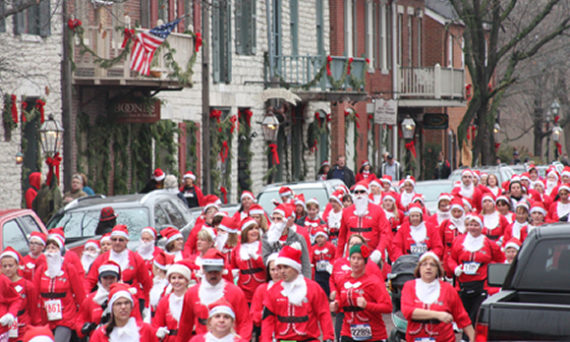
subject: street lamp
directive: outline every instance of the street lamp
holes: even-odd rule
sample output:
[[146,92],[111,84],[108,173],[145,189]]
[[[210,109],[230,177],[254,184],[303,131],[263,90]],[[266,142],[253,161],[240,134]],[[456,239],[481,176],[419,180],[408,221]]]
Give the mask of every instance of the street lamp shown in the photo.
[[402,134],[404,139],[413,139],[415,130],[416,124],[413,119],[412,119],[408,117],[402,121]]
[[560,105],[556,99],[555,99],[551,105],[550,107],[553,117],[555,117],[559,114],[560,106]]
[[561,150],[560,141],[560,137],[563,130],[560,126],[557,125],[553,127],[552,132],[552,139],[556,146],[555,151],[555,160],[558,160],[559,156],[559,146]]
[[267,112],[264,118],[261,123],[262,127],[262,131],[265,142],[276,142],[278,134],[279,126],[279,122],[275,115],[271,112]]
[[498,134],[500,131],[500,126],[498,122],[497,121],[494,125],[494,126],[493,130],[494,134]]
[[55,121],[52,115],[49,115],[49,118],[41,126],[39,130],[41,142],[41,146],[44,153],[49,157],[53,157],[58,153],[61,148],[63,139],[63,134],[64,130],[59,122]]

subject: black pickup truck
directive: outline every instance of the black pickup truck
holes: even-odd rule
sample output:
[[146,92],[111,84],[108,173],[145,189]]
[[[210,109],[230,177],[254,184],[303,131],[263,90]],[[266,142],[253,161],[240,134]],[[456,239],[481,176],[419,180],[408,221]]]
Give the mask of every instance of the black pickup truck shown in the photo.
[[561,340],[570,341],[570,223],[546,225],[532,231],[525,241],[517,257],[512,265],[496,264],[489,267],[489,286],[502,286],[502,290],[484,301],[480,308],[475,328],[478,341],[532,341]]

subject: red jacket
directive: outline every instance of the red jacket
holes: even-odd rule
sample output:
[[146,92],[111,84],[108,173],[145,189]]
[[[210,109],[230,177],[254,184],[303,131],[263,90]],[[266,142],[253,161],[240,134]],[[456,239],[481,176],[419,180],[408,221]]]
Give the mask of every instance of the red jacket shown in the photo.
[[[478,213],[481,209],[481,198],[482,194],[480,189],[478,187],[474,187],[474,189],[473,193],[469,198],[475,207]],[[454,187],[451,193],[453,197],[454,196],[465,197],[460,194],[461,188],[461,186],[456,186],[458,187]]]
[[365,173],[361,172],[359,172],[358,174],[357,172],[355,179],[355,183],[358,183],[359,181],[366,180],[369,182],[375,179],[377,179],[376,175],[372,172]]
[[250,303],[257,287],[266,282],[266,268],[262,256],[262,244],[260,240],[257,249],[257,258],[253,259],[251,257],[246,260],[242,259],[240,254],[241,244],[239,244],[232,250],[231,265],[231,269],[239,269],[239,277],[236,285],[243,291],[248,303]]
[[[82,281],[78,274],[75,266],[64,262],[60,274],[52,279],[46,275],[46,268],[38,270],[34,283],[35,288],[38,290],[40,302],[39,304],[42,318],[42,324],[48,324],[52,330],[59,326],[64,326],[73,330],[77,328],[76,326],[78,310],[86,296]],[[48,316],[47,310],[54,312],[51,321]],[[57,319],[58,313],[61,313],[61,319]]]
[[261,323],[263,308],[263,303],[267,295],[269,283],[264,283],[257,287],[251,301],[250,311],[250,315],[255,326],[260,328]]
[[[139,342],[157,342],[159,341],[155,334],[155,332],[150,325],[139,320],[137,320],[137,325],[139,328],[139,336],[140,334]],[[89,340],[91,342],[109,342],[109,337],[107,336],[105,331],[106,325],[104,325],[95,330]]]
[[326,208],[331,208],[328,210],[325,209],[325,211],[323,214],[323,219],[325,222],[328,228],[329,241],[333,242],[333,244],[337,244],[340,227],[340,226],[342,219],[342,215],[343,211],[341,207],[340,213],[341,217],[339,221],[337,222],[332,220],[329,220],[330,216],[330,214],[332,211],[332,206],[328,203]]
[[408,321],[406,336],[406,341],[411,342],[424,337],[429,338],[433,338],[438,342],[455,341],[455,335],[452,324],[440,322],[439,324],[425,323],[411,319],[414,309],[423,309],[446,312],[451,314],[459,328],[464,328],[471,324],[470,318],[465,310],[457,292],[449,283],[440,280],[440,293],[437,301],[431,304],[426,304],[417,298],[415,289],[416,287],[416,280],[405,282],[402,292],[401,299],[401,309],[404,316]]
[[[8,313],[12,314],[15,317],[17,317],[18,311],[22,304],[22,300],[20,296],[16,290],[12,287],[12,283],[9,278],[2,273],[0,273],[0,317]],[[10,327],[0,326],[0,335],[6,333]]]
[[[148,303],[150,290],[152,287],[152,280],[149,276],[148,270],[144,260],[135,252],[128,250],[129,265],[126,270],[121,270],[121,281],[122,281],[137,289],[137,293],[136,298],[143,299]],[[91,289],[97,284],[98,278],[98,270],[101,265],[109,260],[110,254],[110,250],[97,257],[93,263],[87,276],[87,280],[88,288]]]
[[17,314],[18,336],[20,339],[26,332],[30,325],[37,325],[41,322],[37,304],[38,293],[32,282],[21,277],[19,280],[11,283],[12,288],[17,292],[21,299]]
[[29,254],[23,257],[20,263],[21,264],[20,268],[21,274],[25,279],[33,282],[35,275],[36,270],[43,268],[46,264],[46,259],[43,253],[36,258],[34,258]]
[[561,219],[559,218],[564,215],[564,214],[559,207],[559,203],[560,205],[561,203],[559,200],[552,203],[549,208],[547,214],[545,218],[545,222],[549,223],[552,222],[557,222]]
[[[196,326],[195,332],[199,334],[207,332],[206,322],[208,317],[208,308],[201,301],[199,297],[199,291],[200,285],[195,285],[186,292],[181,316],[179,329],[176,341],[181,342],[187,342],[193,334],[193,327]],[[222,279],[225,282],[224,293],[223,297],[231,304],[236,315],[235,328],[236,332],[243,338],[247,340],[251,339],[252,327],[252,323],[247,302],[242,290],[226,280]]]
[[448,269],[447,264],[447,260],[450,256],[452,247],[455,240],[458,236],[462,236],[466,233],[461,233],[455,225],[450,220],[446,220],[439,226],[439,232],[443,247],[443,256],[442,261],[443,267],[448,277],[453,277],[453,270]]
[[[191,342],[206,342],[206,333],[202,334],[200,334],[193,337],[192,338],[190,341]],[[234,334],[233,338],[233,342],[248,342],[248,340],[243,339],[239,336]]]
[[499,221],[494,227],[490,227],[488,222],[485,222],[485,218],[483,215],[484,226],[482,232],[484,234],[490,239],[494,241],[495,241],[502,237],[509,224],[508,220],[502,215],[497,212],[497,214],[499,217]]
[[[392,304],[390,296],[387,291],[385,286],[378,286],[384,283],[374,275],[370,275],[365,272],[360,278],[353,278],[350,274],[344,278],[340,291],[340,295],[336,299],[345,314],[341,332],[341,336],[345,336],[356,340],[351,327],[354,325],[360,325],[363,330],[359,331],[366,336],[368,336],[367,340],[376,341],[386,339],[387,335],[386,328],[381,314],[392,312]],[[357,297],[364,297],[367,303],[366,307],[363,309],[357,306]],[[365,338],[361,335],[360,338]]]
[[[514,222],[507,226],[507,228],[504,233],[503,238],[503,247],[513,236],[513,230]],[[518,239],[521,243],[525,240],[528,234],[528,224],[526,221],[521,228],[520,231],[520,235]]]
[[77,319],[76,330],[79,337],[84,337],[81,331],[82,328],[85,323],[91,323],[100,324],[101,322],[103,311],[104,311],[101,305],[94,301],[94,298],[98,291],[96,291],[87,295],[87,296],[83,301],[79,309],[79,315]]
[[331,270],[334,263],[335,257],[336,247],[331,242],[327,241],[322,247],[316,244],[310,247],[310,260],[313,271],[313,279],[314,277],[314,271],[326,271],[329,266]]
[[172,335],[166,335],[162,341],[169,342],[174,342],[176,339],[176,334],[172,334],[173,332],[177,332],[179,328],[179,322],[172,314],[170,310],[170,304],[169,299],[173,294],[171,293],[161,299],[159,303],[155,314],[152,320],[152,326],[155,331],[161,327],[167,327]]
[[[347,257],[337,257],[333,265],[333,272],[329,279],[329,283],[331,294],[334,290],[338,294],[342,289],[343,282],[345,277],[351,274],[351,270],[350,263]],[[373,262],[369,259],[366,265],[366,273],[375,276],[385,282],[385,277],[383,271]]]
[[415,254],[420,255],[429,250],[435,253],[440,258],[442,258],[443,248],[438,228],[424,221],[424,223],[426,230],[426,237],[424,241],[417,243],[414,241],[410,233],[412,230],[408,221],[400,226],[400,228],[396,234],[393,241],[391,259],[395,260],[402,255],[409,254]]
[[307,289],[306,299],[301,306],[290,304],[288,298],[282,295],[283,288],[281,281],[274,285],[268,292],[264,302],[265,310],[264,316],[262,321],[261,336],[260,342],[271,342],[274,334],[276,340],[294,340],[299,341],[311,339],[319,339],[322,330],[322,340],[334,340],[334,333],[331,316],[329,309],[329,303],[325,293],[317,283],[304,277]]
[[352,234],[360,234],[366,239],[368,246],[372,249],[378,249],[384,256],[384,250],[388,248],[391,244],[391,229],[388,221],[382,208],[372,203],[368,203],[368,213],[363,216],[358,216],[354,213],[355,209],[354,205],[349,206],[343,210],[336,255],[343,255],[345,245]]
[[398,209],[397,210],[398,214],[396,215],[395,216],[392,212],[392,216],[389,216],[388,212],[384,209],[383,209],[386,216],[390,225],[390,227],[392,231],[392,237],[397,231],[399,226],[403,223],[405,216],[403,211]]

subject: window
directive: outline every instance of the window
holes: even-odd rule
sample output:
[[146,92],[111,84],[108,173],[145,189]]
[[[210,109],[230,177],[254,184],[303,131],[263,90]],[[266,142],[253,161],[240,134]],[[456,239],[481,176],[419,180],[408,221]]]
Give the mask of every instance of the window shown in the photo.
[[358,32],[358,25],[357,12],[358,14],[357,5],[358,1],[357,0],[353,0],[352,5],[352,46],[353,44],[352,56],[358,57],[358,37],[359,39]]
[[403,19],[403,13],[398,13],[397,30],[397,39],[398,49],[397,60],[397,64],[400,65],[402,64],[402,57],[403,51],[402,46],[403,44],[402,39]]
[[231,0],[214,0],[212,8],[212,49],[213,71],[213,79],[214,83],[231,83]]
[[324,36],[323,31],[324,25],[323,4],[323,0],[317,0],[316,6],[317,10],[316,26],[317,38],[317,49],[319,56],[323,56],[325,54],[324,49]]
[[[184,0],[184,15],[186,16],[184,20],[183,19],[184,25],[184,29],[188,29],[188,28],[191,24],[193,27],[194,19],[194,15],[193,6],[194,1],[192,0]],[[195,28],[193,28],[193,31],[195,31]]]
[[185,219],[184,220],[184,216],[176,206],[176,205],[169,200],[164,200],[162,204],[167,213],[170,220],[174,226],[180,229],[184,227],[187,223]]
[[21,253],[26,251],[28,247],[26,237],[22,233],[16,219],[5,222],[2,228],[3,235],[2,240],[4,249],[8,246],[10,246]]
[[387,7],[381,3],[377,3],[376,10],[376,27],[375,32],[377,32],[377,37],[374,39],[377,45],[376,48],[377,53],[376,64],[378,68],[385,72],[389,69],[388,61],[391,60],[388,54],[389,49],[388,44],[388,40],[389,32],[391,32],[392,27],[388,24],[386,16]]
[[465,66],[465,43],[463,38],[461,38],[461,68],[464,68]]
[[353,27],[352,20],[353,19],[352,14],[352,8],[353,0],[345,0],[344,5],[345,9],[344,13],[345,13],[344,21],[345,45],[345,56],[352,56],[353,48],[353,40],[352,31]]
[[159,229],[165,227],[163,226],[168,226],[171,224],[167,213],[165,209],[164,208],[164,203],[157,203],[156,205],[155,203],[155,208],[154,213],[155,217],[154,222],[155,220],[155,228]]
[[453,65],[453,36],[450,34],[448,34],[448,67],[452,67]]
[[256,0],[236,0],[235,5],[236,7],[235,12],[236,54],[243,55],[255,55],[256,51]]
[[50,23],[51,17],[50,4],[50,0],[42,0],[36,5],[34,5],[14,15],[14,34],[25,34],[38,35],[42,37],[46,37],[50,35]]
[[366,20],[365,41],[366,39],[365,46],[365,53],[366,57],[370,59],[370,67],[372,70],[375,62],[374,43],[376,41],[375,37],[375,33],[374,26],[375,28],[374,19],[374,4],[371,2],[366,2]]
[[407,62],[408,66],[412,66],[413,48],[413,18],[410,14],[407,17]]
[[299,23],[298,4],[298,0],[290,0],[290,23],[291,45],[291,54],[295,56],[299,55],[298,42],[298,29]]
[[36,231],[37,232],[41,231],[42,230],[34,218],[30,215],[25,215],[20,217],[20,220],[22,224],[22,229],[27,238],[32,232]]
[[422,53],[423,55],[422,46],[422,18],[418,16],[417,25],[417,62],[416,66],[421,67],[422,65]]
[[[273,44],[274,56],[282,56],[282,32],[281,23],[282,11],[281,0],[273,0],[273,4],[272,8],[273,12],[272,18],[273,34]],[[277,58],[277,70],[280,70],[281,65],[280,63],[281,59]]]
[[166,23],[170,21],[171,20],[170,15],[171,5],[168,0],[158,0],[158,19],[163,21],[162,22],[162,23]]

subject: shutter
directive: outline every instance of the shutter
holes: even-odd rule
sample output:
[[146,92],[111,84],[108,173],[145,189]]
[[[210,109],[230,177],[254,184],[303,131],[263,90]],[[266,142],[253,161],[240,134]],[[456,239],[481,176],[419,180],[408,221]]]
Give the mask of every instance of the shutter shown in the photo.
[[51,33],[51,17],[50,4],[50,0],[42,0],[39,4],[39,18],[38,22],[39,26],[38,34],[42,37],[48,37]]
[[212,58],[213,78],[213,82],[216,83],[220,82],[220,36],[219,32],[220,22],[220,15],[219,2],[215,0],[212,7],[211,5],[211,19],[212,51]]
[[224,28],[223,34],[225,51],[224,52],[224,62],[226,67],[225,74],[223,78],[226,83],[231,83],[231,67],[232,61],[231,48],[232,44],[231,25],[231,0],[225,0],[225,11],[222,22],[223,22]]
[[[5,25],[5,21],[4,19],[0,19],[0,32],[5,32],[6,30]],[[4,16],[5,4],[4,2],[1,2],[0,5],[0,16]]]
[[324,43],[323,28],[324,24],[323,17],[323,0],[317,0],[316,7],[317,14],[316,15],[316,19],[317,27],[316,25],[317,35],[317,47],[318,55],[320,56],[324,56]]
[[251,45],[250,52],[251,56],[256,54],[256,0],[249,0],[250,4],[251,15],[250,28],[251,26],[250,33],[250,38],[249,42]]
[[246,24],[245,20],[247,20],[246,16],[244,15],[245,9],[247,6],[248,0],[235,0],[235,30],[236,54],[240,55],[245,54],[246,49],[245,46],[245,36],[243,31],[247,31],[246,28]]
[[298,42],[298,29],[299,23],[298,25],[299,20],[298,15],[298,0],[290,0],[290,20],[291,42],[291,54],[295,56],[299,55]]
[[26,29],[25,22],[26,11],[22,11],[22,12],[17,13],[13,16],[14,20],[14,34],[18,35],[21,34],[26,33]]

